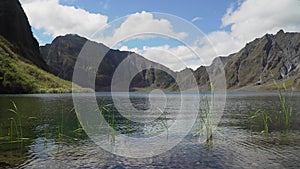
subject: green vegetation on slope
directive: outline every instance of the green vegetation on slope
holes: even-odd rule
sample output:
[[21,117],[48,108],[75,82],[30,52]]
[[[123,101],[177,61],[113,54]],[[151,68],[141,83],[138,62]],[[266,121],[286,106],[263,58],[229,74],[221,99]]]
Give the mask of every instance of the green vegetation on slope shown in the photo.
[[7,40],[0,36],[0,93],[54,93],[67,92],[71,92],[72,83],[61,79],[53,75],[48,73],[34,65],[30,64],[30,62],[23,58],[22,58],[13,51],[12,52],[13,46]]

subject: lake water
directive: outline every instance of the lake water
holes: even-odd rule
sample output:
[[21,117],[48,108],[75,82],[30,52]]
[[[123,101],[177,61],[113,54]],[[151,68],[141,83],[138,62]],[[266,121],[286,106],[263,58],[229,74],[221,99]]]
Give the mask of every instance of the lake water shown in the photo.
[[[281,110],[281,106],[277,93],[251,93],[233,92],[227,93],[225,110],[220,116],[217,128],[213,135],[213,139],[209,142],[203,142],[203,137],[197,136],[197,126],[201,118],[197,118],[195,124],[188,134],[177,144],[171,149],[155,156],[146,158],[130,158],[112,154],[104,150],[91,139],[82,129],[76,115],[71,94],[47,94],[25,95],[0,95],[0,168],[130,168],[300,168],[300,107],[299,103],[300,93],[295,93],[293,100],[289,100],[293,108],[288,130],[285,129],[284,124],[279,123],[275,114]],[[114,116],[107,114],[103,116],[115,130],[119,133],[134,138],[147,138],[165,132],[167,128],[175,124],[181,101],[180,93],[167,93],[167,102],[163,114],[148,114],[143,111],[151,107],[147,93],[130,93],[130,100],[136,109],[144,113],[140,116],[149,118],[154,117],[160,117],[145,124],[137,122],[128,122],[112,105],[107,107]],[[98,105],[107,105],[113,103],[110,93],[96,93]],[[257,110],[261,110],[270,116],[268,134],[260,131],[264,130],[263,113],[259,114],[254,118],[250,118]],[[8,109],[14,109],[12,101],[16,104],[18,110],[23,113],[19,117]],[[163,101],[158,97],[151,98],[159,104]],[[184,109],[185,118],[190,118],[188,109]],[[191,98],[197,94],[186,94],[186,98]],[[207,95],[211,98],[209,94],[202,93],[200,97]],[[172,142],[171,134],[167,141]],[[194,104],[190,100],[192,109]],[[116,138],[111,135],[107,138]],[[127,103],[123,103],[126,108]]]

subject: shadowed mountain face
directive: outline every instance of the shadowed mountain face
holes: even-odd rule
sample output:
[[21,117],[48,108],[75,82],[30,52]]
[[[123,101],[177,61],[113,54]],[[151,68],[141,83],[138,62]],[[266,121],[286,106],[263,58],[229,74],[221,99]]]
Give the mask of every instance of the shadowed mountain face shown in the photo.
[[[0,93],[6,93],[10,94],[21,93],[51,93],[72,92],[72,84],[68,81],[59,78],[45,71],[48,67],[41,56],[38,43],[32,34],[30,25],[24,12],[18,0],[1,0],[0,3]],[[84,91],[78,85],[74,85],[77,91]]]
[[18,0],[0,0],[0,35],[1,35],[10,42],[13,46],[12,50],[30,62],[47,71],[47,66],[40,54],[39,49],[39,45],[37,41],[33,36],[31,30],[28,20]]
[[[174,82],[174,72],[167,68],[159,64],[150,61],[135,53],[131,52],[108,49],[105,45],[89,41],[91,43],[97,48],[101,51],[107,51],[100,65],[97,69],[95,87],[97,91],[108,91],[110,90],[112,78],[117,67],[123,62],[123,69],[128,77],[130,76],[134,77],[131,82],[130,87],[131,89],[136,88],[142,88],[149,87],[154,88],[158,87],[163,88],[167,88],[171,86]],[[73,72],[76,61],[79,55],[81,50],[84,46],[87,41],[88,40],[84,38],[76,35],[68,35],[55,38],[52,43],[40,47],[40,51],[48,66],[49,66],[50,72],[57,76],[67,80],[72,80]],[[85,84],[78,84],[87,87],[92,87]],[[122,77],[120,76],[117,81],[121,82]],[[138,69],[138,73],[136,75],[131,73],[137,71]]]
[[[220,83],[222,79],[223,80],[225,81],[225,74],[224,70],[225,66],[235,55],[236,54],[232,54],[228,56],[225,56],[227,57],[222,56],[215,58],[210,66],[201,66],[194,71],[193,70],[193,74],[197,82],[199,89],[204,91],[211,90],[210,81],[214,81]],[[224,82],[224,86],[226,85]]]

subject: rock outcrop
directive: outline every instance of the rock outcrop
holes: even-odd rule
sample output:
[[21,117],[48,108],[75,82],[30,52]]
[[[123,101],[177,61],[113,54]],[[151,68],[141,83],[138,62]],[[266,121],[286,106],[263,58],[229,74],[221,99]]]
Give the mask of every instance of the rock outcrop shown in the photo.
[[229,61],[225,67],[228,88],[238,88],[249,85],[262,85],[267,83],[273,80],[287,80],[292,79],[296,80],[299,76],[300,46],[300,33],[285,33],[281,30],[275,35],[267,34],[261,38],[258,38],[253,41],[249,43],[241,50]]
[[[133,68],[141,70],[144,64],[147,64],[149,69],[142,71],[135,76],[131,83],[131,88],[153,88],[157,87],[174,91],[179,90],[178,85],[185,89],[194,88],[195,80],[201,90],[210,90],[210,82],[223,77],[225,71],[226,80],[225,78],[227,88],[232,89],[238,89],[249,86],[255,87],[255,90],[262,87],[264,90],[273,89],[270,83],[274,85],[273,80],[285,81],[291,86],[299,89],[300,79],[299,71],[300,51],[300,33],[285,33],[281,30],[275,35],[268,34],[249,43],[243,48],[239,52],[226,56],[219,57],[213,61],[210,66],[201,66],[194,71],[188,68],[178,72],[174,72],[167,68],[157,63],[152,62],[137,54],[132,52],[115,50],[110,49],[104,45],[99,43],[97,45],[104,50],[108,51],[99,67],[96,80],[96,89],[99,91],[105,91],[110,90],[111,80],[118,65],[126,59],[129,69],[125,68],[127,72],[131,72]],[[50,44],[40,47],[41,52],[49,67],[51,72],[55,75],[67,80],[72,80],[72,75],[75,63],[80,52],[83,46],[88,40],[82,37],[75,35],[68,35],[58,37]],[[159,70],[153,68],[155,67],[159,68]]]
[[19,1],[17,0],[0,0],[0,34],[12,44],[13,44],[13,50],[22,57],[28,61],[32,63],[45,70],[47,70],[47,66],[40,54],[39,49],[39,45],[37,41],[33,36],[31,29],[31,27]]
[[[134,77],[131,83],[131,89],[136,88],[158,87],[163,88],[167,88],[171,86],[175,81],[173,77],[175,77],[174,72],[169,69],[168,68],[157,63],[152,62],[137,54],[132,52],[115,50],[111,49],[100,43],[92,42],[99,48],[107,52],[98,69],[96,79],[96,91],[108,91],[110,90],[112,78],[116,69],[122,61],[126,60],[126,72],[132,72],[137,69],[142,71],[136,75],[129,75]],[[52,43],[40,47],[40,51],[48,66],[49,66],[50,72],[59,77],[70,81],[72,80],[74,67],[78,56],[85,43],[87,42],[87,39],[76,35],[72,35],[70,34],[65,36],[60,36],[54,39]],[[146,70],[141,69],[144,67],[150,68]],[[83,87],[89,87],[88,85]]]

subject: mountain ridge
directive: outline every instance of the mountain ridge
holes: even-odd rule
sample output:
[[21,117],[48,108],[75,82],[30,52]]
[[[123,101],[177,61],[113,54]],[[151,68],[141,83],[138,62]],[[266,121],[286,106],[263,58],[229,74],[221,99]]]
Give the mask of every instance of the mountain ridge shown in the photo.
[[[299,66],[299,59],[300,33],[286,33],[281,29],[276,35],[267,34],[248,43],[239,51],[228,56],[220,56],[214,59],[214,60],[210,66],[200,66],[195,70],[187,69],[177,72],[175,72],[166,67],[162,66],[166,73],[161,76],[155,76],[151,70],[142,72],[136,77],[133,79],[132,86],[138,88],[159,87],[163,89],[174,91],[179,90],[176,81],[183,84],[187,87],[191,86],[192,78],[187,76],[187,71],[191,71],[195,78],[198,86],[200,90],[210,90],[210,81],[208,71],[212,71],[210,76],[218,76],[218,72],[222,70],[214,70],[216,60],[220,60],[223,64],[226,78],[226,85],[229,90],[236,90],[249,88],[256,90],[268,90],[266,86],[274,90],[273,79],[287,82],[289,87],[294,87],[295,89],[299,89],[299,82],[298,78]],[[71,63],[75,64],[76,58],[87,39],[76,35],[66,35],[54,39],[52,43],[40,47],[43,56],[47,63],[52,62],[51,58],[53,57],[57,59],[60,56],[53,54],[53,50],[57,53],[66,53],[66,56],[71,55],[73,59]],[[103,72],[97,75],[100,77],[95,82],[99,84],[97,90],[101,91],[103,90],[107,91],[110,87],[111,76],[116,68],[123,60],[129,56],[142,57],[147,62],[152,62],[135,53],[127,51],[122,51],[109,49],[108,55],[109,56],[100,67],[104,68]],[[61,42],[68,38],[68,49],[73,49],[75,43],[75,46],[76,52],[72,54],[72,51],[66,51],[66,48],[58,48],[60,43],[56,43],[58,38]],[[62,71],[66,70],[60,68],[67,66],[67,70],[71,71],[73,66],[63,65],[57,69]],[[51,72],[65,79],[67,79],[56,72]],[[71,80],[72,75],[68,74],[67,80]],[[60,63],[70,64],[65,57],[66,60]],[[82,42],[76,42],[80,38]],[[156,72],[155,74],[161,74],[161,72]],[[76,47],[78,43],[82,45]],[[52,52],[49,48],[53,48]],[[69,39],[73,36],[72,40]],[[63,44],[61,47],[67,44]],[[101,44],[107,48],[105,45]],[[48,66],[53,66],[54,64]],[[108,74],[104,72],[109,72]]]
[[293,87],[299,89],[299,80],[300,42],[300,33],[292,32],[285,33],[281,29],[276,35],[267,34],[260,38],[257,38],[253,41],[246,44],[245,47],[235,54],[235,56],[226,64],[225,69],[226,74],[227,86],[229,89],[233,89],[248,86],[256,86],[260,88],[265,89],[262,85],[273,83],[273,80],[286,81],[289,85],[289,87]]
[[[172,77],[174,73],[168,68],[164,66],[149,60],[133,52],[126,51],[122,51],[111,49],[100,43],[92,42],[96,44],[97,48],[102,48],[102,50],[107,50],[107,52],[98,68],[98,72],[96,76],[96,91],[110,91],[111,83],[114,72],[120,63],[126,60],[129,68],[131,68],[126,70],[130,72],[136,71],[132,69],[137,69],[141,70],[138,74],[129,76],[134,76],[130,85],[131,86],[131,90],[135,90],[135,88],[156,87],[168,88],[175,81]],[[46,44],[45,46],[41,46],[40,49],[42,55],[49,67],[51,73],[57,76],[70,81],[72,80],[73,70],[79,54],[84,45],[88,40],[85,38],[77,35],[71,34],[66,34],[68,35],[58,37],[53,40],[51,44]],[[162,70],[153,69],[153,67],[157,67]],[[145,66],[150,69],[143,70]],[[165,73],[164,71],[169,72]]]

